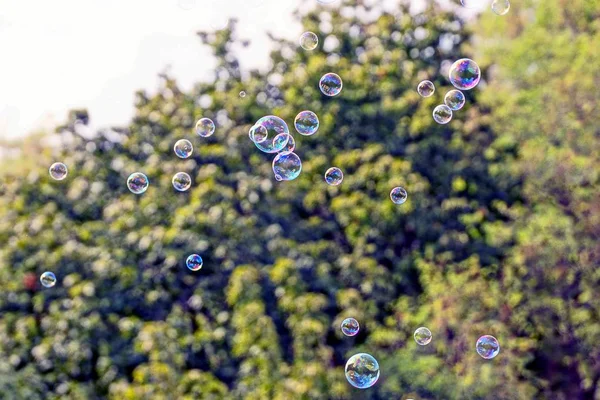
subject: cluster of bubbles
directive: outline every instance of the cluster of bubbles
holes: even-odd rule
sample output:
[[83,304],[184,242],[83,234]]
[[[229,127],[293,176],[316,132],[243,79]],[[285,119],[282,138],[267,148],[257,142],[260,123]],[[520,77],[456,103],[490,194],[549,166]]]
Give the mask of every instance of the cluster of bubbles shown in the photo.
[[[478,84],[481,78],[481,72],[476,62],[467,58],[456,60],[449,69],[449,80],[456,89],[450,90],[444,97],[444,103],[435,107],[432,114],[434,121],[439,124],[448,124],[452,119],[453,115],[453,111],[458,111],[464,107],[466,100],[464,93],[461,91],[471,90]],[[430,80],[424,80],[417,85],[417,92],[423,97],[429,97],[433,95],[435,91],[435,86]]]

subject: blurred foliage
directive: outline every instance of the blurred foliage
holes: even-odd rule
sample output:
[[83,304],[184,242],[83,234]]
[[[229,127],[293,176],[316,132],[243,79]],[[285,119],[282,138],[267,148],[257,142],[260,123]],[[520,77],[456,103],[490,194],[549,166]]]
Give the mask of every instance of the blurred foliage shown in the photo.
[[[487,11],[467,24],[458,10],[429,3],[425,11],[413,15],[403,2],[393,14],[357,1],[300,15],[305,29],[320,33],[321,44],[314,52],[302,51],[296,44],[275,38],[270,71],[242,73],[233,50],[244,42],[236,36],[234,21],[224,31],[199,33],[219,61],[213,82],[198,84],[189,94],[180,90],[173,78],[164,74],[156,94],[136,93],[136,114],[130,126],[89,134],[87,111],[74,110],[49,146],[37,137],[24,143],[22,157],[2,166],[0,201],[0,394],[7,399],[495,399],[600,399],[600,296],[600,132],[597,122],[600,92],[600,2],[593,0],[526,0],[516,2],[504,18]],[[291,124],[295,115],[306,108],[318,112],[322,126],[314,137],[295,136],[304,171],[296,181],[276,183],[270,170],[272,156],[259,152],[248,139],[249,126],[263,115],[276,114]],[[435,125],[430,113],[450,88],[445,75],[451,62],[466,55],[478,60],[485,76],[478,88],[467,93],[468,103],[447,126]],[[347,357],[363,351],[373,354],[382,366],[381,380],[370,390],[353,389],[342,373]],[[344,79],[344,91],[337,98],[326,98],[318,91],[318,78],[332,70]],[[482,360],[473,348],[482,333],[497,336],[503,349],[495,360]],[[126,190],[126,177],[137,170],[147,174],[152,184],[145,194],[137,197]],[[201,115],[214,119],[219,129],[212,138],[194,137],[193,125]],[[171,150],[175,140],[193,137],[195,154],[190,160],[178,160]],[[187,193],[174,192],[169,180],[180,169],[193,176],[194,187]],[[50,180],[46,168],[57,159],[69,165],[70,176],[62,183]],[[322,175],[329,166],[340,166],[346,177],[341,187],[327,187]],[[338,325],[348,315],[359,319],[362,331],[354,338],[343,337]],[[430,327],[434,340],[426,347],[417,346],[411,335],[418,326]],[[390,188],[400,185],[408,189],[409,202],[397,207],[388,199]],[[432,98],[422,99],[414,90],[421,79],[433,80],[438,90]],[[60,282],[52,289],[41,289],[37,277],[47,269],[55,272]],[[185,268],[186,255],[195,252],[204,257],[204,268],[195,274]]]

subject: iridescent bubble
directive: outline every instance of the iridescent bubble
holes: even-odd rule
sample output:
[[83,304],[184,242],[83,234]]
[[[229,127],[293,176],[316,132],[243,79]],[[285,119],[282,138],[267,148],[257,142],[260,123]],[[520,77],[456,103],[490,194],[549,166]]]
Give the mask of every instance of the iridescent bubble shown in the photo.
[[43,286],[47,288],[51,288],[51,287],[55,286],[57,280],[55,275],[53,272],[45,271],[40,277],[40,281]]
[[300,159],[295,153],[291,152],[282,152],[277,155],[273,161],[272,166],[273,171],[277,180],[279,180],[278,177],[282,180],[289,181],[297,178],[300,173],[302,168],[302,164]]
[[295,140],[291,134],[288,134],[289,138],[288,138],[286,146],[280,151],[282,152],[292,152],[294,151],[296,147]]
[[49,169],[49,173],[51,177],[52,178],[59,181],[63,180],[67,177],[68,171],[67,166],[64,164],[60,162],[55,162],[57,163],[52,164]]
[[299,133],[303,135],[308,136],[315,134],[318,130],[320,125],[319,120],[317,116],[314,112],[306,110],[299,113],[295,118],[294,125],[296,129]]
[[320,79],[319,86],[322,93],[330,97],[338,95],[341,92],[343,85],[342,79],[338,75],[334,73],[327,73]]
[[176,190],[181,192],[186,191],[191,187],[191,183],[192,183],[190,175],[184,172],[178,172],[173,176],[172,180],[172,184],[175,189]]
[[445,95],[444,102],[451,110],[456,111],[462,109],[466,102],[465,95],[461,91],[457,90],[451,90]]
[[189,270],[193,271],[197,271],[201,269],[203,265],[203,260],[201,256],[197,254],[192,254],[187,258],[186,263],[186,265]]
[[149,180],[146,175],[140,172],[135,172],[130,175],[127,180],[127,185],[130,191],[135,194],[143,194],[148,189],[149,185]]
[[201,119],[197,121],[195,129],[197,135],[201,136],[202,137],[208,137],[212,135],[215,131],[216,128],[214,123],[211,119],[207,118],[201,118]]
[[239,97],[241,98],[245,98],[246,96],[246,92],[244,91],[240,91],[239,93]]
[[510,8],[510,4],[509,0],[494,0],[492,3],[491,7],[494,13],[501,16],[507,14]]
[[191,156],[193,152],[193,146],[191,142],[189,140],[185,139],[180,139],[175,143],[174,147],[174,151],[176,155],[180,158],[185,159]]
[[418,86],[417,87],[417,92],[423,97],[429,97],[433,95],[435,91],[435,88],[434,83],[428,80],[423,80],[425,81],[420,82]]
[[354,336],[358,334],[359,330],[359,324],[357,320],[353,318],[347,318],[342,321],[341,326],[342,333],[346,336]]
[[301,35],[300,40],[300,44],[302,48],[309,51],[313,50],[317,47],[318,43],[318,37],[315,33],[311,32],[305,32]]
[[[286,146],[290,136],[289,133],[289,129],[286,123],[281,118],[274,116],[265,116],[258,120],[255,125],[263,128],[255,128],[264,134],[263,127],[266,131],[266,139],[260,142],[253,141],[258,149],[267,153],[276,153],[281,151]],[[259,132],[255,131],[255,138]]]
[[433,115],[433,119],[439,124],[446,124],[450,122],[452,118],[453,114],[451,109],[447,105],[443,104],[445,105],[440,105],[436,106],[432,113]]
[[414,338],[417,343],[418,344],[422,346],[426,345],[430,343],[432,339],[432,334],[430,330],[428,328],[424,327],[420,327],[414,331]]
[[343,173],[340,168],[334,167],[330,167],[325,173],[325,180],[327,184],[332,186],[336,186],[341,184],[343,180]]
[[491,359],[497,356],[500,350],[500,346],[498,340],[494,337],[490,335],[485,335],[480,337],[477,341],[476,346],[476,351],[482,358],[487,359]]
[[353,386],[360,389],[364,389],[372,387],[378,380],[380,373],[379,365],[376,359],[372,356],[366,353],[359,353],[352,356],[347,362],[345,368],[345,376],[349,383]]
[[407,199],[407,191],[402,187],[396,187],[392,189],[390,193],[390,197],[393,203],[399,205],[405,203]]
[[454,87],[460,90],[472,90],[479,82],[481,77],[480,70],[476,62],[467,58],[456,60],[449,69],[449,78]]
[[262,125],[255,125],[250,128],[249,132],[249,136],[252,141],[256,143],[261,143],[265,141],[267,139],[268,135],[268,130]]

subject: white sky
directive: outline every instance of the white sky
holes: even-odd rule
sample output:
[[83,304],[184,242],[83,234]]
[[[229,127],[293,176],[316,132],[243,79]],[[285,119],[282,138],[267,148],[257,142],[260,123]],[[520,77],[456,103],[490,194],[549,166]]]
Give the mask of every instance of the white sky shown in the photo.
[[[230,17],[238,18],[238,34],[243,38],[252,40],[252,46],[239,54],[243,69],[268,65],[271,44],[266,35],[267,30],[287,39],[297,38],[302,33],[300,24],[291,15],[296,8],[314,5],[318,0],[0,0],[0,139],[15,138],[40,129],[50,129],[65,121],[67,111],[73,108],[86,108],[90,111],[92,128],[126,124],[132,115],[134,92],[139,89],[155,90],[158,80],[157,75],[170,65],[169,72],[184,89],[190,88],[193,83],[210,78],[214,63],[209,49],[203,46],[195,32],[220,25]],[[422,1],[414,0],[413,6],[423,5]],[[386,4],[392,5],[398,0],[386,0]],[[458,3],[458,0],[445,0],[444,3]],[[475,0],[482,3],[490,0]]]
[[292,12],[300,4],[300,0],[0,0],[0,138],[14,138],[41,128],[51,128],[65,120],[67,112],[70,108],[83,107],[89,109],[93,126],[122,125],[132,116],[134,92],[139,89],[153,90],[158,84],[157,74],[170,65],[170,74],[176,77],[181,86],[188,89],[195,82],[209,78],[214,64],[208,49],[202,46],[195,32],[208,28],[235,15],[240,21],[238,27],[240,36],[252,40],[252,47],[240,55],[243,68],[267,65],[270,46],[265,31],[275,32],[280,36],[292,38],[300,34],[301,27],[293,20]]

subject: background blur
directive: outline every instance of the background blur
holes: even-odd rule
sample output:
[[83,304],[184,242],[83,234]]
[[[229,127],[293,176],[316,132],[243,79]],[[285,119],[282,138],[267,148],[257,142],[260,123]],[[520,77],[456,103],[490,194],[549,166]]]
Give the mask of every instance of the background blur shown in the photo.
[[[28,117],[45,110],[75,107],[49,130],[2,144],[0,179],[0,399],[600,399],[600,240],[600,129],[597,122],[600,102],[600,0],[514,0],[509,14],[499,17],[484,6],[479,14],[452,3],[418,2],[339,1],[328,6],[290,1],[255,5],[282,8],[263,14],[232,5],[240,21],[221,22],[204,1],[173,5],[174,11],[155,10],[153,2],[144,2],[137,16],[123,17],[112,1],[104,14],[86,2],[57,1],[74,30],[58,22],[56,34],[74,46],[56,61],[51,33],[43,44],[32,35],[49,13],[0,0],[0,41],[17,52],[3,61],[0,109]],[[248,139],[248,129],[260,117],[274,113],[292,125],[295,115],[306,108],[317,112],[322,124],[313,137],[295,136],[304,171],[294,182],[275,182],[271,169],[272,156],[260,152]],[[119,69],[136,58],[121,48],[110,60],[94,58],[76,31],[90,25],[106,31],[106,44],[119,42],[120,32],[140,32],[127,38],[138,47],[153,32],[167,32],[162,45],[146,53],[148,79]],[[436,125],[430,113],[450,88],[446,70],[455,59],[470,56],[482,67],[484,80],[467,94],[467,104],[447,126]],[[381,366],[381,380],[370,390],[353,389],[342,373],[346,360],[358,351],[373,354]],[[483,360],[474,350],[476,339],[486,333],[499,338],[502,352],[493,360]],[[325,98],[317,89],[320,76],[333,71],[345,80],[339,97]],[[105,111],[101,92],[126,87],[122,102],[131,114]],[[152,185],[143,196],[127,191],[126,177],[137,170],[147,174]],[[192,127],[200,116],[213,118],[218,129],[211,138],[196,137]],[[196,147],[192,159],[178,160],[171,147],[179,138],[190,138]],[[187,171],[195,181],[190,192],[175,193],[170,178],[178,171]],[[354,338],[343,337],[338,324],[349,315],[359,319],[362,331]],[[296,38],[307,29],[321,37],[317,51],[302,51]],[[343,169],[346,178],[340,187],[328,187],[322,175],[331,165]],[[70,167],[66,181],[51,181],[47,168],[57,160]],[[433,341],[423,348],[411,336],[419,325],[432,329]],[[393,186],[405,186],[410,199],[400,207],[388,200]],[[436,94],[424,100],[414,90],[423,78],[436,83]],[[184,266],[190,253],[201,253],[205,266],[194,274]],[[38,275],[47,270],[55,272],[59,281],[53,289],[41,288]],[[16,11],[32,15],[31,27],[10,25]],[[70,71],[71,58],[87,60],[89,71]],[[4,128],[13,138],[31,130],[19,121],[16,128]],[[46,64],[51,72],[40,79],[31,63]],[[105,82],[96,71],[111,69],[113,79]],[[185,51],[170,52],[180,38]],[[109,129],[113,117],[129,119]],[[106,46],[100,34],[94,48]]]

